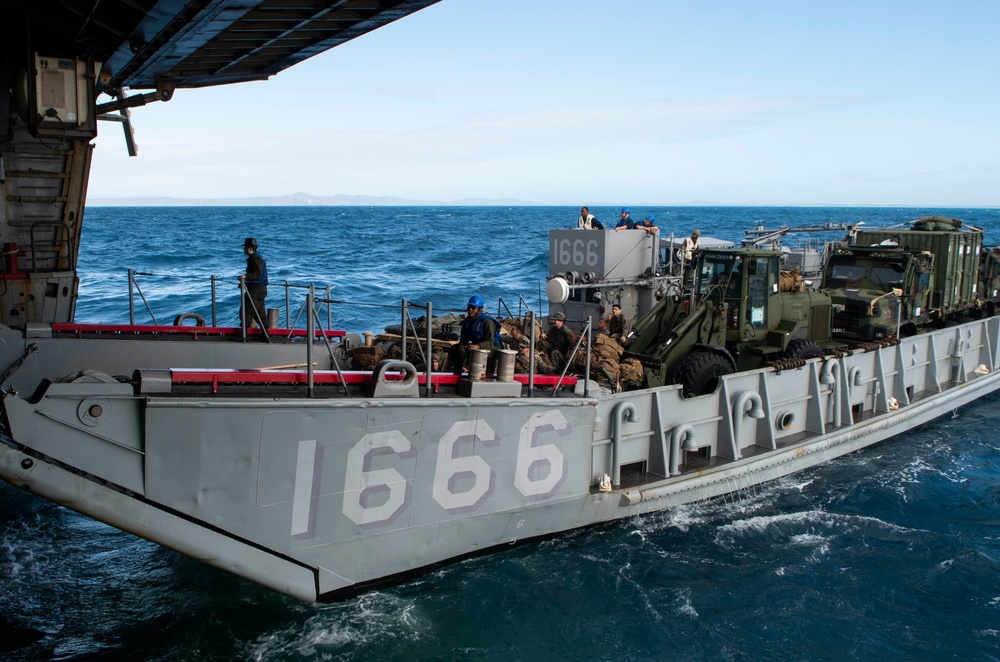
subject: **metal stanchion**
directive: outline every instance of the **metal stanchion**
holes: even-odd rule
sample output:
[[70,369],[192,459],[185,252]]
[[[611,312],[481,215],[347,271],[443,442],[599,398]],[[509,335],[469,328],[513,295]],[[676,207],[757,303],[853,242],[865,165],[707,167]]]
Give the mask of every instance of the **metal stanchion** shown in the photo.
[[528,323],[528,329],[526,329],[529,337],[529,361],[528,384],[528,398],[533,397],[535,369],[535,316],[532,311],[528,311],[526,315],[526,319]]
[[212,326],[217,328],[217,300],[216,285],[217,277],[213,274],[211,277],[211,308]]
[[404,297],[401,304],[401,360],[406,362],[407,352],[407,301]]
[[135,325],[134,308],[134,295],[133,290],[134,278],[132,269],[128,269],[128,276],[129,290],[128,294],[129,302],[129,309],[130,325]]
[[287,279],[284,283],[285,294],[286,316],[286,328],[291,328],[290,323],[290,285]]
[[314,381],[313,358],[313,338],[315,331],[314,308],[314,287],[310,286],[307,296],[307,308],[308,308],[307,321],[307,397],[314,398]]
[[433,397],[432,372],[433,374],[432,331],[431,319],[432,315],[432,304],[428,301],[425,314],[426,338],[427,347],[426,354],[426,387],[425,391],[428,398]]

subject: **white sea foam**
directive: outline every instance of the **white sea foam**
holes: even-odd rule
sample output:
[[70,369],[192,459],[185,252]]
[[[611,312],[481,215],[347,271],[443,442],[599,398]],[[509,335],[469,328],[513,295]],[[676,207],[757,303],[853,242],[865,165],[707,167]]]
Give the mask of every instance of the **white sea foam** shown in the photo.
[[690,589],[683,589],[680,593],[679,598],[680,602],[676,609],[677,609],[678,614],[695,619],[699,618],[699,614],[693,605],[691,591]]
[[815,544],[819,539],[828,543],[831,535],[855,535],[859,533],[891,538],[908,538],[922,530],[903,526],[872,517],[832,513],[820,510],[811,510],[765,516],[757,516],[722,524],[717,531],[716,542],[724,546],[732,544],[737,540],[770,532],[786,535],[791,544]]
[[417,607],[412,601],[384,593],[375,592],[364,595],[352,602],[323,606],[305,621],[263,635],[253,644],[248,656],[254,660],[269,660],[292,656],[300,656],[319,659],[343,659],[343,649],[354,649],[377,640],[384,643],[388,641],[405,644],[420,641],[432,626],[421,616]]

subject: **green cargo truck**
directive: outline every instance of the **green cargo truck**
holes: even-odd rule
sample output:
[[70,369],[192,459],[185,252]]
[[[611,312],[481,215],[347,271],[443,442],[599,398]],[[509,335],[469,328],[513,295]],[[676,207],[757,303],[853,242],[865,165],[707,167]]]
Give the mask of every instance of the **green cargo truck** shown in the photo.
[[933,277],[928,293],[928,321],[935,322],[961,321],[965,317],[977,315],[981,307],[978,290],[983,230],[970,226],[962,226],[960,220],[941,217],[926,217],[913,222],[909,228],[858,229],[847,238],[850,246],[888,249],[895,248],[914,254],[923,253],[933,256]]

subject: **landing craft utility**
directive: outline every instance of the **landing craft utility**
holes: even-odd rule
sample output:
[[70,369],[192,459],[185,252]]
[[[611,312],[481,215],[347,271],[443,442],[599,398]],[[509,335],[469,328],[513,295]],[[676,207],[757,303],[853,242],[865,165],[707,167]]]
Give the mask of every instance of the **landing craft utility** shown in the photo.
[[[424,335],[418,336],[406,302],[399,335],[377,347],[389,357],[362,367],[378,351],[355,334],[324,328],[311,291],[303,305],[306,329],[246,330],[211,326],[73,324],[78,284],[76,267],[96,120],[121,122],[129,151],[135,153],[128,108],[168,100],[180,89],[260,78],[430,4],[433,0],[389,0],[360,15],[349,2],[316,14],[312,8],[281,5],[288,24],[264,20],[270,8],[254,0],[217,13],[195,2],[105,1],[81,14],[65,3],[4,3],[3,70],[10,80],[0,90],[8,132],[0,141],[4,289],[0,296],[0,358],[4,416],[0,433],[0,479],[85,514],[305,601],[346,595],[471,555],[582,527],[729,493],[824,462],[914,428],[1000,388],[1000,318],[995,317],[997,260],[983,261],[978,245],[959,243],[959,262],[934,239],[926,245],[903,239],[952,233],[939,227],[890,232],[898,248],[873,257],[913,274],[899,289],[865,265],[867,317],[875,342],[834,325],[838,290],[854,290],[851,280],[819,291],[781,288],[780,251],[712,248],[704,237],[692,285],[684,278],[691,264],[674,264],[674,248],[648,231],[559,230],[551,235],[549,309],[581,335],[558,375],[519,374],[477,379],[434,370],[433,305],[426,303]],[[639,323],[623,351],[620,372],[593,369],[591,348],[607,362],[618,351],[594,335],[594,313],[614,302]],[[883,303],[914,328],[897,334],[881,312]],[[914,249],[933,254],[933,270],[901,259]],[[523,320],[531,357],[540,310]],[[926,295],[933,315],[925,325],[915,297]],[[920,278],[932,272],[936,285],[924,293]],[[152,90],[128,97],[125,88]]]

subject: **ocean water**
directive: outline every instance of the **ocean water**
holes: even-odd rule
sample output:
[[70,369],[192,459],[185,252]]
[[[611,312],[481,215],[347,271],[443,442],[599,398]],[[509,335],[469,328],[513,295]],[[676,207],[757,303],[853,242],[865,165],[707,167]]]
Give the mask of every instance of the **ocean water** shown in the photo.
[[[732,496],[600,526],[451,565],[390,588],[333,604],[305,605],[0,483],[0,660],[667,660],[1000,660],[1000,400],[990,397],[906,435],[836,461]],[[153,313],[162,324],[187,311],[211,318],[211,275],[217,276],[217,323],[236,324],[238,301],[234,276],[243,270],[242,239],[256,236],[270,268],[269,306],[283,306],[280,284],[330,286],[333,326],[352,331],[376,330],[398,321],[400,301],[433,302],[435,312],[461,308],[472,293],[482,294],[492,307],[501,299],[516,313],[519,296],[537,309],[547,269],[548,229],[574,224],[578,208],[93,208],[85,218],[78,321],[128,322],[128,269],[132,269]],[[634,215],[655,214],[663,231],[685,236],[696,227],[708,235],[738,240],[746,227],[844,222],[886,226],[940,213],[986,229],[986,244],[1000,244],[1000,210],[960,209],[634,207]],[[617,217],[617,208],[592,209],[605,223]],[[137,323],[151,320],[137,295]]]

